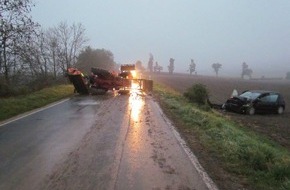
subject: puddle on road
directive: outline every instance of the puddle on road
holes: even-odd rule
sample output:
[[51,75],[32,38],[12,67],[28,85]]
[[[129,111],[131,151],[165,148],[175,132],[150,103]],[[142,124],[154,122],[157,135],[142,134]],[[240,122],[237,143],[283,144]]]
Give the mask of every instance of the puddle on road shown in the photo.
[[138,84],[136,87],[132,85],[129,98],[129,102],[130,118],[128,132],[126,139],[127,143],[126,141],[127,146],[125,156],[126,154],[126,162],[130,164],[126,165],[128,171],[126,175],[128,175],[126,177],[129,181],[133,181],[128,183],[133,185],[134,177],[134,172],[139,170],[142,166],[141,162],[140,161],[140,155],[142,155],[144,151],[150,150],[144,147],[144,138],[146,138],[147,131],[148,130],[144,128],[144,123],[141,121],[144,120],[144,113],[145,100],[144,95],[138,88]]
[[101,101],[100,97],[88,96],[75,96],[77,97],[73,97],[72,100],[73,105],[84,106],[90,106],[99,105]]
[[89,106],[101,104],[99,102],[92,100],[83,100],[85,101],[78,102],[77,105],[84,106]]
[[143,107],[145,103],[144,101],[142,92],[138,89],[138,85],[133,85],[136,83],[133,83],[132,86],[132,88],[130,96],[129,101],[131,112],[131,118],[133,121],[134,122],[139,122],[140,120],[140,114]]

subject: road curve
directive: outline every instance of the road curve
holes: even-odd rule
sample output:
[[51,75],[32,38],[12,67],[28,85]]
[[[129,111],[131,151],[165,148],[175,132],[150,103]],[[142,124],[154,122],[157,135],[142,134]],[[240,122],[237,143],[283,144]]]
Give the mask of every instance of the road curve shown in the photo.
[[77,96],[55,106],[36,113],[0,127],[0,189],[57,189],[61,190],[66,189],[72,190],[77,189],[87,190],[94,189],[113,189],[117,190],[130,189],[151,189],[155,190],[168,189],[196,189],[200,190],[216,188],[201,170],[188,155],[183,146],[175,135],[176,131],[172,128],[152,97],[136,91],[128,95],[121,95],[110,93],[104,96]]

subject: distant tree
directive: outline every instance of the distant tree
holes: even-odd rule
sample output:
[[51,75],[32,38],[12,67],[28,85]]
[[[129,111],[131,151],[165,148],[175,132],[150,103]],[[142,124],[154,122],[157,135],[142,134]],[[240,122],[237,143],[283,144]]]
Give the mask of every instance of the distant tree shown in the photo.
[[60,45],[57,38],[53,35],[53,31],[52,33],[50,28],[46,32],[46,37],[48,48],[48,54],[50,58],[51,62],[52,72],[55,79],[57,74],[58,73],[60,68],[58,62],[59,64],[59,56],[57,55],[60,55]]
[[195,73],[196,68],[196,64],[195,64],[193,59],[191,59],[191,64],[189,66],[189,71],[191,76],[194,71]]
[[176,61],[172,58],[170,58],[169,63],[168,69],[169,73],[169,74],[173,74],[174,68],[174,61]]
[[143,66],[141,61],[139,59],[138,62],[137,60],[135,64],[136,70],[137,70],[141,72],[145,71],[145,68]]
[[92,67],[95,67],[108,70],[115,70],[115,67],[116,63],[115,63],[113,54],[111,51],[103,49],[93,49],[89,46],[82,51],[78,57],[76,65],[77,68],[86,73],[90,73]]
[[163,70],[163,67],[159,65],[157,61],[156,60],[154,68],[154,72],[159,73]]
[[286,79],[289,80],[290,80],[290,72],[287,72],[286,75]]
[[216,76],[218,76],[218,73],[222,66],[222,64],[218,63],[213,63],[212,65],[212,69],[213,67],[215,74],[216,72]]
[[252,73],[253,73],[252,69],[250,69],[248,65],[244,62],[242,64],[242,72],[241,76],[244,80],[244,76],[249,76],[247,77],[252,78]]
[[149,56],[148,67],[148,69],[150,73],[153,72],[153,65],[154,59],[152,54],[150,52]]

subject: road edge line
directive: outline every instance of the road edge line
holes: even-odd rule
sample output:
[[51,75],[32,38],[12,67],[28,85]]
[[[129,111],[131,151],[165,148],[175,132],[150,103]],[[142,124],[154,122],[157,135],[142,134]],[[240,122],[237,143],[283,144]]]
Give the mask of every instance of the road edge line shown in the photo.
[[174,134],[175,138],[176,138],[180,145],[183,149],[193,165],[196,169],[203,181],[206,185],[209,190],[219,190],[215,183],[214,183],[205,170],[201,165],[196,157],[187,145],[185,141],[183,140],[181,136],[176,129],[172,123],[163,112],[161,108],[157,102],[153,101],[156,104],[159,111],[164,120],[167,124],[172,130]]
[[55,102],[49,104],[40,108],[35,109],[18,115],[2,121],[0,121],[0,127],[1,127],[8,124],[21,119],[34,114],[39,112],[45,110],[62,103],[67,101],[71,98],[68,98]]

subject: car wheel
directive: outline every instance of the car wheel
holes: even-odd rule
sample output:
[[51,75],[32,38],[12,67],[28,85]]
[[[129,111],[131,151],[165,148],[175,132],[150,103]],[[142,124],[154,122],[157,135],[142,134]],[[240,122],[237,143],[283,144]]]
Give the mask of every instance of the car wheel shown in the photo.
[[277,110],[278,115],[279,114],[283,114],[284,110],[285,109],[281,106],[279,106]]
[[250,115],[254,115],[255,113],[255,108],[254,107],[250,107],[249,109],[248,107],[247,113]]

